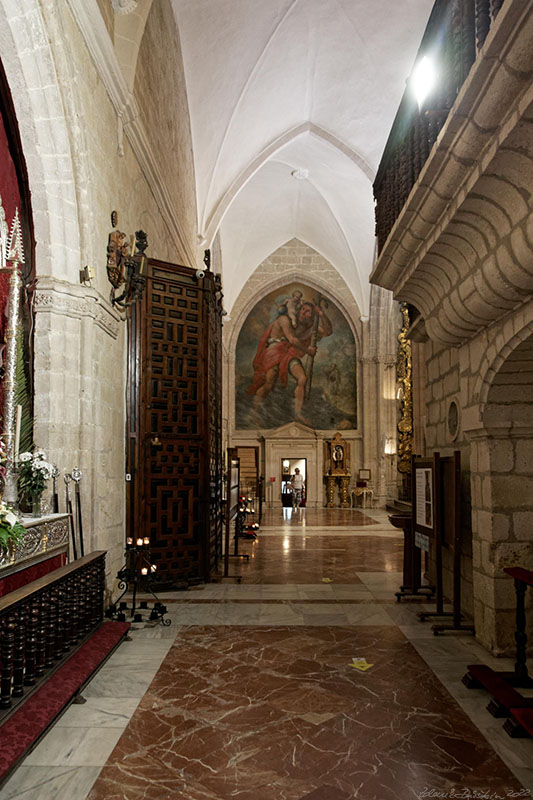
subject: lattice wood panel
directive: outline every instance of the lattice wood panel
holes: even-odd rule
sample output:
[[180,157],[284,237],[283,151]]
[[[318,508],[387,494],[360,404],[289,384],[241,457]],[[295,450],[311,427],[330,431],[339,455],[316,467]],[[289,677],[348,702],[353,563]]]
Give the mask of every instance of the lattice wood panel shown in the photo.
[[214,278],[209,272],[204,279],[197,280],[192,269],[151,261],[147,285],[142,302],[138,351],[140,363],[138,428],[135,437],[134,503],[130,529],[133,536],[150,536],[153,562],[163,583],[170,585],[205,578],[216,565],[218,554],[217,539],[220,526],[221,467],[220,432],[220,372],[216,355],[220,338],[220,317]]
[[223,467],[222,454],[221,416],[222,354],[222,334],[220,322],[221,302],[221,294],[219,281],[215,279],[214,290],[214,295],[209,295],[208,309],[209,313],[209,347],[208,354],[209,442],[209,473],[210,489],[209,508],[210,536],[209,547],[211,564],[217,566],[222,555],[222,536],[223,532],[222,517],[222,471]]

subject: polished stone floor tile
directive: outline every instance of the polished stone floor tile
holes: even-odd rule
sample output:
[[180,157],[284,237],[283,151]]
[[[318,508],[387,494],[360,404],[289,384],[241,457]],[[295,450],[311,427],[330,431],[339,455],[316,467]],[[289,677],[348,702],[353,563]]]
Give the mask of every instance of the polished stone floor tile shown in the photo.
[[[467,690],[460,681],[469,663],[484,663],[502,670],[514,661],[493,658],[469,635],[433,636],[433,619],[421,624],[416,613],[435,607],[421,600],[396,602],[395,593],[401,584],[402,534],[388,527],[384,511],[308,510],[282,520],[279,510],[266,517],[273,524],[254,542],[239,543],[253,556],[249,564],[230,562],[230,574],[242,576],[242,584],[231,580],[192,587],[188,591],[160,593],[172,624],[149,623],[132,626],[132,642],[124,642],[85,690],[86,705],[72,706],[0,792],[0,800],[85,800],[319,800],[420,800],[425,791],[471,793],[520,791],[519,783],[533,790],[533,740],[513,742],[486,709],[489,698],[484,690]],[[365,673],[348,665],[357,656],[374,665]]]
[[298,587],[298,600],[309,600],[318,601],[327,599],[335,601],[335,596],[332,585],[312,585],[303,585]]
[[[513,773],[522,786],[525,791],[530,794],[522,793],[522,797],[533,797],[533,767],[529,767],[527,768],[512,768]],[[520,794],[517,796],[520,797]]]
[[130,719],[138,705],[138,699],[109,697],[87,697],[84,705],[72,704],[56,723],[55,728],[64,727],[72,728],[77,727],[86,728],[90,727],[101,728],[124,728]]
[[[141,699],[151,682],[154,672],[153,668],[142,672],[136,669],[118,670],[105,665],[96,675],[84,690],[83,697],[108,697],[131,698]],[[176,635],[175,629],[172,638]]]
[[261,610],[260,617],[260,625],[264,626],[277,625],[303,625],[303,613],[298,613],[295,609],[294,604],[285,604],[281,605],[264,605]]
[[334,527],[341,526],[362,527],[374,524],[378,521],[370,509],[366,511],[355,509],[336,509],[314,508],[299,509],[295,511],[291,509],[267,509],[263,509],[263,516],[261,525],[267,528],[272,527],[283,530],[296,527]]
[[[461,786],[473,790],[519,790],[516,780],[398,629],[394,625],[371,627],[288,627],[253,628],[215,627],[183,629],[88,797],[92,800],[118,799],[123,791],[129,799],[165,797],[171,787],[176,797],[205,798],[255,797],[267,800],[300,800],[306,796],[347,797],[368,800],[411,800],[430,786],[449,793]],[[365,673],[349,667],[352,658],[363,656],[375,666]]]
[[362,626],[370,625],[374,626],[378,625],[385,626],[389,626],[393,624],[384,607],[374,604],[365,604],[359,605],[343,604],[343,608],[346,614],[348,621],[351,625]]
[[[299,535],[285,535],[259,536],[255,542],[241,541],[240,551],[254,556],[248,561],[231,562],[231,575],[241,576],[244,583],[281,584],[319,584],[326,578],[336,583],[350,584],[363,582],[365,574],[375,575],[393,573],[397,575],[401,567],[403,555],[402,549],[396,546],[397,540],[386,537],[379,539],[368,537],[347,537],[340,540],[330,533],[307,536]],[[401,576],[394,586],[395,591],[401,581]],[[383,583],[383,588],[394,585],[390,583]]]
[[247,625],[260,624],[260,617],[263,607],[260,602],[255,601],[243,604],[239,603],[209,604],[191,604],[183,605],[175,615],[177,621],[181,626],[200,625]]
[[100,772],[101,767],[39,767],[22,765],[3,787],[0,791],[0,800],[85,800]]
[[24,765],[29,766],[103,766],[109,757],[122,733],[122,728],[99,727],[95,728],[63,727],[56,726],[25,760]]
[[268,585],[262,584],[262,598],[265,599],[270,598],[293,600],[298,599],[299,593],[296,585],[290,586]]

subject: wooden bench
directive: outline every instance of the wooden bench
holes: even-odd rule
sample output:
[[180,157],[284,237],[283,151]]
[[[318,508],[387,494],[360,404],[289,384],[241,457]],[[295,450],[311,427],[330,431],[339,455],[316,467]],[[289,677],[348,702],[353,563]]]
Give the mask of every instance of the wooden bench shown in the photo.
[[495,717],[507,717],[511,714],[511,709],[525,708],[529,706],[533,706],[533,702],[524,697],[503,678],[500,674],[489,667],[484,665],[469,665],[467,674],[470,678],[467,688],[477,688],[482,686],[490,692],[492,699],[486,709]]
[[503,570],[514,579],[516,598],[516,629],[515,633],[516,649],[515,667],[513,672],[504,672],[496,671],[484,665],[470,665],[462,681],[469,688],[477,688],[482,685],[493,696],[486,709],[496,717],[507,717],[504,728],[511,737],[520,737],[533,736],[533,698],[526,698],[515,689],[520,688],[533,688],[533,680],[528,674],[526,650],[527,643],[525,607],[525,596],[528,586],[533,586],[533,572],[520,567],[514,567]]
[[504,724],[504,729],[512,738],[518,738],[533,737],[533,708],[512,708],[509,717]]

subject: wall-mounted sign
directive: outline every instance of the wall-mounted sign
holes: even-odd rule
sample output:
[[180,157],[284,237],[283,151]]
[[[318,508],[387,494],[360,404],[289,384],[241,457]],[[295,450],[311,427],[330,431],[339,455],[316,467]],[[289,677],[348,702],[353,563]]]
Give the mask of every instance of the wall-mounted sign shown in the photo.
[[415,521],[416,525],[427,528],[433,529],[433,500],[432,471],[431,467],[425,467],[423,468],[415,467],[415,474],[416,510],[416,516]]
[[415,530],[415,535],[414,542],[416,547],[427,552],[429,551],[429,537]]

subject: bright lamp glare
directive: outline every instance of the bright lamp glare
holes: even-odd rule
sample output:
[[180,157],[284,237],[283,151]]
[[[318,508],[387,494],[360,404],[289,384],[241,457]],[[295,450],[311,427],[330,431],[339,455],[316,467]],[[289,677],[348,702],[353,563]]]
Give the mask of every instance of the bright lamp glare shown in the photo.
[[418,104],[420,109],[424,101],[436,84],[436,72],[434,63],[428,56],[424,56],[415,66],[411,78],[411,86]]

